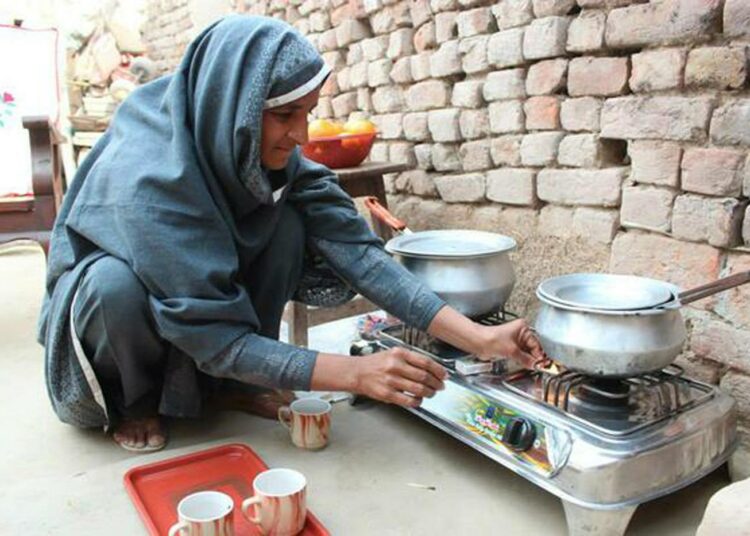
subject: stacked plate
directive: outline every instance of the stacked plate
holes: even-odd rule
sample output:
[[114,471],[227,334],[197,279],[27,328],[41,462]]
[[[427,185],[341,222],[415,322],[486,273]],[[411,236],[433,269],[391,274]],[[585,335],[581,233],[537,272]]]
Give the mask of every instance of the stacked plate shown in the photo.
[[569,309],[605,313],[645,311],[664,306],[678,299],[679,288],[674,285],[657,280],[637,276],[595,273],[581,273],[553,277],[542,282],[537,289],[537,295],[542,301]]

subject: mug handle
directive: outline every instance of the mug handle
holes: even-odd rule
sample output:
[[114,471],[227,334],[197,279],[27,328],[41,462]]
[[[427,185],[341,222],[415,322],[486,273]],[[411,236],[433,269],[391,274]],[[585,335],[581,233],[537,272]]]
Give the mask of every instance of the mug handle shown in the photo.
[[180,521],[174,524],[169,530],[168,536],[175,536],[179,533],[184,530],[189,530],[190,527],[188,523],[184,521]]
[[291,424],[292,420],[291,411],[289,406],[281,406],[278,410],[277,415],[279,422],[287,428],[291,430]]
[[[247,520],[255,524],[261,524],[261,516],[260,509],[258,509],[258,514],[256,517],[252,517],[247,511],[252,505],[261,503],[261,497],[255,496],[247,499],[242,502],[241,507],[242,514],[244,515]],[[170,532],[169,536],[173,536]]]

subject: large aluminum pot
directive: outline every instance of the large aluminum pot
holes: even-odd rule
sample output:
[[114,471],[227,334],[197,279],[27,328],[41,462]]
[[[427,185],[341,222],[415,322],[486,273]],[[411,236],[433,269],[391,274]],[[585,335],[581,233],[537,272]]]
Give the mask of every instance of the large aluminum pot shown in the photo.
[[517,247],[514,239],[503,235],[473,230],[438,230],[418,232],[410,232],[404,223],[393,216],[374,198],[367,198],[364,203],[374,216],[402,234],[387,241],[386,249],[399,262],[451,306],[466,316],[475,317],[502,309],[510,295],[515,283],[515,272],[508,254]]
[[662,369],[673,361],[681,352],[686,338],[686,327],[680,311],[681,306],[750,281],[750,272],[743,272],[697,288],[682,292],[675,286],[661,281],[633,276],[606,274],[572,274],[544,281],[537,289],[537,296],[542,304],[535,321],[535,330],[545,353],[551,358],[569,369],[595,376],[608,377],[629,377]]
[[545,352],[548,356],[566,367],[589,375],[605,377],[628,377],[658,370],[670,364],[681,351],[686,338],[686,328],[680,311],[677,307],[640,311],[606,311],[580,310],[552,302],[537,293],[542,304],[534,324],[536,333]]

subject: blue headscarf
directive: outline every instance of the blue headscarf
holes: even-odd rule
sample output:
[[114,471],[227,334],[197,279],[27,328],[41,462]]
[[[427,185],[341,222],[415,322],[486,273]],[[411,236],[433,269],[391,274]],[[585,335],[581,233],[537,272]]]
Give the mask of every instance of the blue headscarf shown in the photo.
[[263,109],[284,104],[302,96],[319,86],[330,72],[317,51],[303,36],[284,22],[262,17],[230,16],[209,27],[190,45],[177,71],[136,89],[120,106],[110,128],[85,159],[67,193],[53,233],[47,285],[49,299],[41,316],[40,335],[48,351],[48,371],[65,340],[70,301],[85,267],[101,255],[112,255],[127,262],[148,290],[157,329],[164,338],[197,361],[211,359],[244,333],[257,331],[260,322],[238,274],[266,247],[285,200],[301,208],[307,233],[345,242],[378,242],[328,169],[304,159],[296,149],[282,175],[286,183],[275,191],[260,161],[260,138]]

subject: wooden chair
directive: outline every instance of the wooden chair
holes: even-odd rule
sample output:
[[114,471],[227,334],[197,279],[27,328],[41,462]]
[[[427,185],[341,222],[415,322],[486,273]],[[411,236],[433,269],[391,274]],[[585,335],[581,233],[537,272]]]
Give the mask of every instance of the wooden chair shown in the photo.
[[[308,329],[317,325],[377,310],[378,307],[365,298],[359,295],[350,301],[340,306],[328,308],[311,307],[303,303],[292,301],[287,304],[284,316],[289,328],[289,341],[297,346],[308,346]],[[353,168],[336,170],[341,187],[353,198],[367,196],[375,196],[383,206],[387,207],[387,203],[383,175],[387,173],[394,173],[408,169],[408,166],[401,164],[372,162]],[[376,219],[372,224],[376,234],[385,240],[391,238],[391,230]]]
[[28,130],[31,151],[33,195],[28,196],[0,198],[0,244],[18,240],[33,240],[41,245],[46,255],[48,251],[51,232],[64,191],[64,180],[62,171],[59,146],[65,140],[46,116],[29,116],[23,118],[23,127]]

